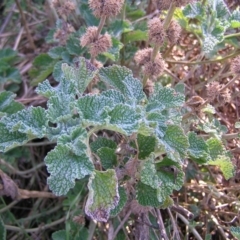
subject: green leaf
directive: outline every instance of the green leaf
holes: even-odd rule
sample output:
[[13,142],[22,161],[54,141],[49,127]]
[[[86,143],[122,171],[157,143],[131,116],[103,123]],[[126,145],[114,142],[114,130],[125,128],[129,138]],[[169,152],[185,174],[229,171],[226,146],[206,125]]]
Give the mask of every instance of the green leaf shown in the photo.
[[97,150],[97,154],[99,157],[101,161],[101,163],[104,169],[109,169],[113,168],[117,166],[117,156],[114,149],[106,147],[103,147]]
[[15,147],[20,146],[26,143],[27,143],[28,139],[27,135],[19,132],[17,131],[13,132],[9,131],[9,130],[1,121],[0,126],[1,137],[0,140],[0,151],[6,152],[7,151]]
[[45,96],[43,97],[50,98],[52,96],[56,95],[56,93],[57,93],[55,88],[51,86],[48,80],[43,81],[45,82],[39,84],[35,91],[40,95]]
[[120,50],[122,49],[124,45],[117,39],[113,37],[112,38],[112,46],[108,51],[101,54],[110,59],[113,61],[118,61],[119,59],[120,54]]
[[44,92],[40,92],[47,96],[52,95],[47,103],[48,108],[47,111],[47,116],[49,120],[53,123],[62,122],[64,122],[72,117],[73,113],[74,104],[75,98],[75,94],[76,94],[74,86],[71,82],[65,79],[62,79],[60,83],[56,88],[48,89],[46,88],[50,86],[46,84],[44,85],[45,89],[43,89],[43,85],[41,85],[41,90],[46,91]]
[[139,204],[144,205],[142,206],[147,206],[156,207],[156,208],[160,207],[161,203],[162,202],[159,202],[157,195],[157,189],[155,189],[150,186],[145,184],[140,181],[137,183],[136,190],[136,198]]
[[149,156],[152,152],[154,152],[155,147],[156,143],[156,138],[152,136],[145,136],[141,134],[138,134],[137,137],[137,141],[139,150],[139,154],[138,155],[139,159],[144,159]]
[[60,136],[57,140],[58,144],[60,144],[68,147],[70,151],[71,151],[76,155],[80,156],[86,154],[87,154],[87,142],[86,144],[87,138],[87,133],[85,129],[79,126],[80,127],[72,128],[74,129],[68,129],[70,133],[71,130],[72,130],[71,134],[64,134]]
[[51,190],[58,196],[66,195],[69,190],[74,187],[75,183],[75,179],[83,179],[86,175],[90,175],[93,171],[94,167],[91,161],[85,153],[80,156],[76,155],[69,149],[69,146],[59,144],[51,151],[47,155],[44,161],[45,161],[47,169],[50,174],[47,181]]
[[209,3],[210,6],[212,6],[212,10],[216,12],[217,16],[215,17],[222,19],[228,19],[230,16],[231,15],[229,10],[225,2],[223,1],[225,0],[210,0]]
[[9,129],[12,131],[19,131],[19,132],[27,134],[30,138],[42,138],[44,137],[46,132],[47,123],[46,110],[41,107],[29,107],[28,109],[24,109],[16,113],[2,119],[2,121],[7,127]]
[[130,135],[134,132],[137,132],[139,126],[140,114],[137,113],[134,108],[131,107],[127,105],[119,104],[120,105],[116,105],[115,107],[112,111],[108,112],[109,117],[110,115],[109,123],[110,125],[107,124],[107,129],[120,132],[121,133],[128,135]]
[[66,240],[67,239],[67,235],[66,230],[61,230],[54,232],[52,235],[52,240]]
[[66,48],[69,53],[70,54],[75,56],[79,56],[84,55],[82,54],[86,51],[85,50],[80,44],[80,42],[79,40],[82,35],[84,32],[84,28],[80,28],[78,31],[70,35],[69,39],[67,41]]
[[240,227],[239,226],[235,227],[231,226],[230,229],[231,234],[236,238],[239,240],[240,240]]
[[157,174],[158,177],[162,184],[161,184],[160,188],[157,189],[157,195],[159,202],[164,202],[168,199],[170,194],[172,194],[173,190],[175,190],[179,191],[182,187],[184,183],[184,172],[182,171],[182,167],[177,163],[166,157],[162,160],[162,161],[156,164]]
[[146,109],[148,112],[153,111],[161,111],[165,109],[181,107],[184,104],[185,100],[185,95],[181,93],[175,91],[174,89],[166,87],[163,87],[158,84],[155,87],[154,93],[152,94],[150,98],[147,106]]
[[43,81],[52,73],[54,66],[58,60],[54,59],[51,58],[48,54],[44,53],[42,53],[35,58],[33,62],[33,67],[29,70],[29,74],[30,76],[33,80],[31,81],[31,85],[35,85],[34,86]]
[[[99,72],[99,76],[101,80],[112,86],[118,90],[124,95],[126,99],[134,99],[138,101],[138,102],[145,98],[145,95],[142,89],[143,89],[142,83],[137,79],[133,77],[131,70],[127,69],[126,67],[122,67],[118,65],[114,65],[106,68],[101,68]],[[134,104],[133,102],[130,103]]]
[[3,222],[1,216],[0,217],[0,240],[6,240],[6,230]]
[[215,138],[211,138],[207,140],[207,143],[211,158],[211,160],[207,162],[210,165],[214,165],[219,167],[223,173],[224,177],[228,180],[230,178],[234,176],[235,168],[232,162],[228,153],[224,147],[221,141],[221,140]]
[[154,158],[154,154],[151,154],[149,158],[142,163],[141,176],[141,182],[147,185],[153,187],[151,188],[158,189],[162,184],[162,182],[157,174],[156,168],[155,167]]
[[122,95],[119,91],[112,89],[105,91],[101,93],[101,96],[104,96],[109,98],[109,101],[111,101],[115,104],[125,103],[124,95]]
[[149,125],[153,128],[155,129],[155,133],[158,138],[163,138],[165,134],[167,127],[167,123],[166,125],[167,117],[159,113],[151,112],[153,113],[148,114],[147,117],[148,122],[149,120]]
[[115,150],[116,150],[117,146],[117,144],[113,141],[109,139],[102,137],[98,137],[95,141],[90,144],[91,150],[92,152],[97,153],[97,152],[100,148],[105,147]]
[[128,32],[124,34],[124,39],[125,43],[133,42],[138,41],[147,41],[148,37],[147,31],[135,30],[134,31]]
[[235,128],[238,128],[239,130],[240,126],[240,122],[235,122]]
[[12,114],[17,112],[23,109],[24,107],[23,105],[15,101],[14,100],[14,99],[16,95],[11,92],[5,91],[4,91],[0,93],[0,117],[6,115]]
[[205,163],[209,160],[210,160],[208,148],[208,146],[202,138],[197,136],[197,134],[193,132],[189,132],[188,137],[188,139],[190,146],[188,150],[189,151],[189,155],[198,163],[203,164],[201,163]]
[[224,156],[219,155],[217,159],[212,161],[208,161],[209,166],[210,165],[214,165],[219,167],[223,174],[226,180],[227,180],[234,176],[235,170],[235,168],[230,158],[224,155]]
[[78,65],[73,67],[66,65],[68,64],[62,64],[62,70],[66,78],[72,82],[79,93],[82,94],[86,89],[88,85],[93,79],[96,75],[98,71],[96,67],[94,66],[87,60],[85,58],[79,57],[79,60],[74,64]]
[[94,95],[86,95],[86,96],[79,98],[77,102],[76,103],[76,107],[79,112],[81,120],[82,118],[86,124],[91,125],[96,125],[103,124],[105,123],[107,118],[108,118],[107,109],[109,109],[113,103],[108,101],[110,100],[107,97]]
[[48,54],[51,58],[56,59],[60,59],[62,58],[62,54],[65,50],[66,51],[64,47],[60,46],[56,46],[58,47],[54,47],[49,50]]
[[16,59],[17,54],[16,50],[15,52],[12,48],[3,48],[5,49],[0,49],[0,57],[1,61],[8,62],[6,63],[11,63],[12,60]]
[[175,161],[180,161],[186,156],[189,145],[188,139],[185,135],[182,128],[180,126],[174,125],[169,125],[167,128],[166,132],[162,140],[160,139],[159,138],[159,142],[163,144],[165,148],[167,154],[169,158]]
[[90,216],[93,220],[107,222],[108,219],[110,215],[110,210],[115,208],[118,204],[119,202],[118,183],[116,174],[114,170],[110,169],[104,172],[95,170],[92,174],[89,180],[88,186],[89,190],[89,193],[85,208],[85,210],[86,214]]
[[119,197],[120,197],[118,204],[114,209],[111,209],[110,214],[111,217],[116,217],[121,211],[124,207],[127,201],[127,195],[125,189],[123,187],[119,187],[118,189],[119,193]]
[[191,19],[196,18],[201,19],[203,17],[204,13],[204,9],[202,3],[198,2],[194,2],[190,4],[189,4],[184,8],[182,12],[183,12],[184,16]]
[[17,83],[21,83],[21,77],[20,73],[18,69],[13,67],[11,67],[7,68],[4,72],[4,74],[1,74],[0,77],[0,83],[6,83],[10,81],[11,82]]

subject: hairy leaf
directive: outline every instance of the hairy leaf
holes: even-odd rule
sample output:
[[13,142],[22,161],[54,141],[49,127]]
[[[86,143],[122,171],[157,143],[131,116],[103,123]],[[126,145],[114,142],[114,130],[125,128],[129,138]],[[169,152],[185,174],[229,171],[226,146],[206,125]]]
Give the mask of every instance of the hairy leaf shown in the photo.
[[180,107],[184,104],[185,100],[185,98],[184,94],[177,92],[174,89],[166,87],[163,87],[158,84],[157,84],[153,93],[150,98],[147,106],[146,109],[149,113],[149,111],[154,111],[154,112],[158,111],[158,112],[163,110],[166,109]]
[[111,209],[113,209],[118,205],[119,201],[118,185],[117,178],[115,171],[112,169],[110,169],[104,172],[94,171],[91,176],[88,183],[89,193],[85,208],[86,214],[90,216],[93,220],[107,222],[108,218],[109,218]]
[[0,143],[0,151],[6,152],[7,151],[15,147],[20,146],[24,144],[29,140],[26,134],[18,132],[18,131],[11,132],[3,123],[0,123],[0,130],[1,134]]
[[99,157],[101,161],[101,163],[104,169],[108,169],[113,168],[117,166],[117,156],[114,149],[106,147],[101,147],[101,148],[97,150],[97,154]]
[[154,156],[152,153],[149,158],[142,163],[141,176],[141,182],[147,185],[153,187],[151,188],[157,189],[161,187],[162,183],[162,182],[157,174],[157,172],[155,166],[154,160]]
[[184,181],[184,173],[180,164],[166,157],[162,160],[162,161],[156,164],[157,174],[159,179],[162,183],[161,187],[157,189],[157,194],[159,202],[163,202],[167,199],[171,193],[172,195],[173,190],[177,190],[179,191],[183,185]]
[[167,129],[163,138],[164,139],[159,139],[160,143],[161,143],[164,145],[166,152],[170,159],[177,161],[180,161],[186,156],[189,145],[188,139],[185,135],[181,127],[176,125],[169,125],[167,128]]
[[162,202],[159,202],[157,195],[157,189],[153,188],[150,186],[145,184],[140,181],[139,181],[136,187],[136,198],[139,204],[144,205],[142,206],[147,206],[156,207],[156,208],[160,207],[161,203]]
[[235,227],[231,226],[230,229],[231,234],[236,238],[239,240],[240,240],[240,227],[239,226]]
[[14,99],[16,95],[11,92],[5,91],[4,91],[0,93],[0,117],[6,115],[15,113],[23,109],[24,107],[23,105],[15,101],[14,100]]
[[118,189],[119,193],[119,197],[120,197],[118,204],[114,209],[111,209],[110,214],[111,217],[116,217],[121,211],[124,207],[127,201],[127,195],[125,189],[123,187],[119,187]]
[[137,141],[139,150],[139,154],[138,155],[139,159],[144,159],[149,156],[152,152],[154,152],[155,147],[156,143],[156,138],[152,136],[146,136],[139,134],[137,136]]
[[45,136],[47,123],[46,110],[41,107],[29,107],[28,109],[24,109],[16,113],[2,119],[2,122],[6,125],[9,130],[14,131],[19,131],[19,132],[27,134],[30,138],[42,138]]
[[109,109],[113,103],[108,101],[110,100],[106,97],[94,95],[87,95],[77,100],[76,107],[79,112],[81,118],[89,125],[95,125],[104,124],[106,121],[108,117],[107,111],[107,107]]
[[131,70],[127,69],[126,67],[122,67],[117,65],[114,65],[109,67],[100,69],[99,74],[101,80],[114,87],[120,91],[125,97],[127,99],[131,99],[134,101],[138,101],[138,102],[145,98],[145,95],[143,91],[143,87],[140,81],[137,79],[133,77]]
[[82,94],[86,89],[88,85],[93,79],[96,75],[98,71],[96,67],[93,65],[87,60],[85,58],[79,57],[78,61],[75,61],[75,66],[73,67],[69,66],[66,64],[62,64],[62,70],[66,78],[67,79],[72,82],[79,93]]
[[190,146],[188,150],[191,157],[198,163],[205,163],[209,160],[210,160],[208,148],[208,146],[202,138],[197,136],[197,134],[193,132],[189,132],[188,137],[189,142]]
[[81,156],[76,155],[70,150],[68,146],[58,144],[55,149],[49,152],[44,160],[46,164],[48,172],[51,174],[47,181],[51,190],[58,196],[67,194],[70,189],[74,187],[75,183],[75,179],[80,179],[86,176],[91,174],[94,168],[92,163],[86,154],[82,154]]
[[109,139],[102,137],[98,137],[95,141],[90,144],[91,150],[92,152],[97,153],[98,149],[103,148],[101,147],[106,147],[111,149],[116,150],[117,146],[117,144],[113,141]]
[[109,122],[110,125],[107,125],[107,129],[120,132],[121,133],[128,135],[130,135],[134,132],[137,132],[139,126],[140,114],[137,113],[134,108],[131,107],[127,105],[119,104],[120,105],[116,105],[114,109],[108,113],[109,117],[110,117]]

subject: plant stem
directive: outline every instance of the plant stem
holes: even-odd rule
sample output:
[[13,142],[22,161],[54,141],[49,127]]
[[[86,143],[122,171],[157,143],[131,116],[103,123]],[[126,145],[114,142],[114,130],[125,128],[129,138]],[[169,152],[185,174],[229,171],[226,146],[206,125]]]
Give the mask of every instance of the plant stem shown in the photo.
[[[98,39],[99,35],[100,35],[104,25],[106,21],[106,16],[102,16],[99,23],[97,31],[96,39]],[[93,63],[95,59],[95,57],[91,56],[91,61],[89,62]]]
[[221,92],[222,92],[237,80],[239,77],[237,74],[235,77],[232,77],[234,78],[223,87],[218,91]]
[[96,221],[91,220],[89,228],[89,234],[87,240],[92,240],[93,238],[96,226]]
[[240,32],[232,34],[231,34],[224,36],[224,40],[225,39],[233,37],[236,37],[240,36]]
[[25,30],[27,34],[27,37],[31,47],[34,51],[36,50],[36,46],[35,45],[32,37],[29,30],[25,16],[22,10],[21,6],[19,2],[19,0],[15,0],[16,4],[21,16],[22,22],[24,26]]
[[163,222],[161,213],[159,209],[156,209],[158,217],[158,223],[160,228],[161,236],[164,240],[169,240],[168,236],[167,235],[166,230],[164,226],[164,223]]
[[188,226],[190,230],[194,235],[197,240],[203,240],[199,234],[194,227],[190,224],[188,220],[180,214],[176,215],[184,222],[184,224]]
[[45,225],[40,225],[40,226],[36,228],[32,228],[28,229],[17,227],[9,225],[5,225],[6,230],[17,232],[28,232],[26,233],[40,232],[50,228],[54,226],[58,225],[66,220],[66,218],[64,217],[60,219]]
[[196,61],[192,62],[186,61],[180,61],[168,60],[164,60],[167,62],[177,64],[191,65],[204,64],[211,63],[220,62],[230,58],[232,58],[239,55],[240,53],[240,49],[236,50],[235,52],[224,57],[217,57],[216,59],[201,61]]
[[127,214],[126,214],[124,218],[118,226],[114,233],[112,237],[114,238],[112,239],[110,240],[114,240],[116,237],[118,233],[123,226],[124,224],[128,219],[131,214],[131,210],[129,210]]

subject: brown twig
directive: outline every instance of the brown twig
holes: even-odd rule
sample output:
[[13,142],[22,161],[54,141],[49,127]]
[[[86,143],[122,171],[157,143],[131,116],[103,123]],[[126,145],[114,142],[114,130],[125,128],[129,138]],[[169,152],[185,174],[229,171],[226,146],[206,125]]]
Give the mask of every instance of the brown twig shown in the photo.
[[32,37],[29,30],[25,16],[22,10],[21,6],[19,2],[19,0],[15,0],[16,4],[21,16],[22,22],[24,26],[25,30],[27,34],[27,37],[31,47],[34,51],[36,50],[36,46],[35,45]]

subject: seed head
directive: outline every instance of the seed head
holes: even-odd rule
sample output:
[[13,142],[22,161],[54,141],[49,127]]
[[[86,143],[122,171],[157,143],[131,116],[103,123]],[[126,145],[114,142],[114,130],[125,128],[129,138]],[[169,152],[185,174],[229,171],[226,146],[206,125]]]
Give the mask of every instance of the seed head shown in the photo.
[[222,87],[218,82],[212,82],[206,85],[207,91],[207,97],[210,102],[213,102],[215,98],[219,95],[219,92]]
[[109,17],[112,16],[116,16],[120,11],[124,2],[124,0],[89,0],[89,5],[92,10],[94,15],[99,18],[103,16]]
[[136,53],[134,59],[138,65],[143,65],[148,62],[150,61],[152,52],[152,48],[144,48],[146,49],[138,50]]
[[169,41],[170,44],[172,45],[176,44],[181,34],[181,30],[182,30],[179,24],[174,20],[172,20],[170,24],[168,29],[167,30],[167,37]]
[[232,60],[231,64],[230,68],[231,66],[231,72],[236,75],[240,75],[240,56],[236,57],[236,58]]
[[147,76],[156,77],[157,77],[163,74],[163,73],[165,66],[164,60],[162,58],[160,53],[158,53],[155,59],[153,60],[155,61],[150,61],[145,64],[144,65],[144,72]]
[[166,35],[166,33],[163,27],[162,23],[160,19],[156,17],[156,18],[151,19],[148,23],[149,33],[149,40],[154,44],[162,45],[164,42]]
[[97,32],[98,28],[94,26],[90,27],[88,27],[85,34],[81,37],[80,42],[81,46],[84,47],[96,41],[97,37]]
[[70,34],[74,32],[75,32],[75,30],[72,25],[68,24],[69,23],[64,22],[61,29],[57,29],[55,33],[54,34],[54,38],[59,40],[59,42],[61,45],[65,45],[67,41]]
[[103,34],[105,35],[100,35],[96,41],[90,44],[89,51],[91,55],[91,56],[95,57],[99,54],[107,51],[112,45],[111,36],[107,33]]
[[193,1],[191,0],[154,0],[153,2],[156,7],[157,8],[162,11],[163,10],[168,10],[172,2],[175,2],[177,8],[178,7],[184,6],[191,2]]
[[58,8],[62,6],[61,5],[60,0],[52,0],[52,5],[54,8]]

